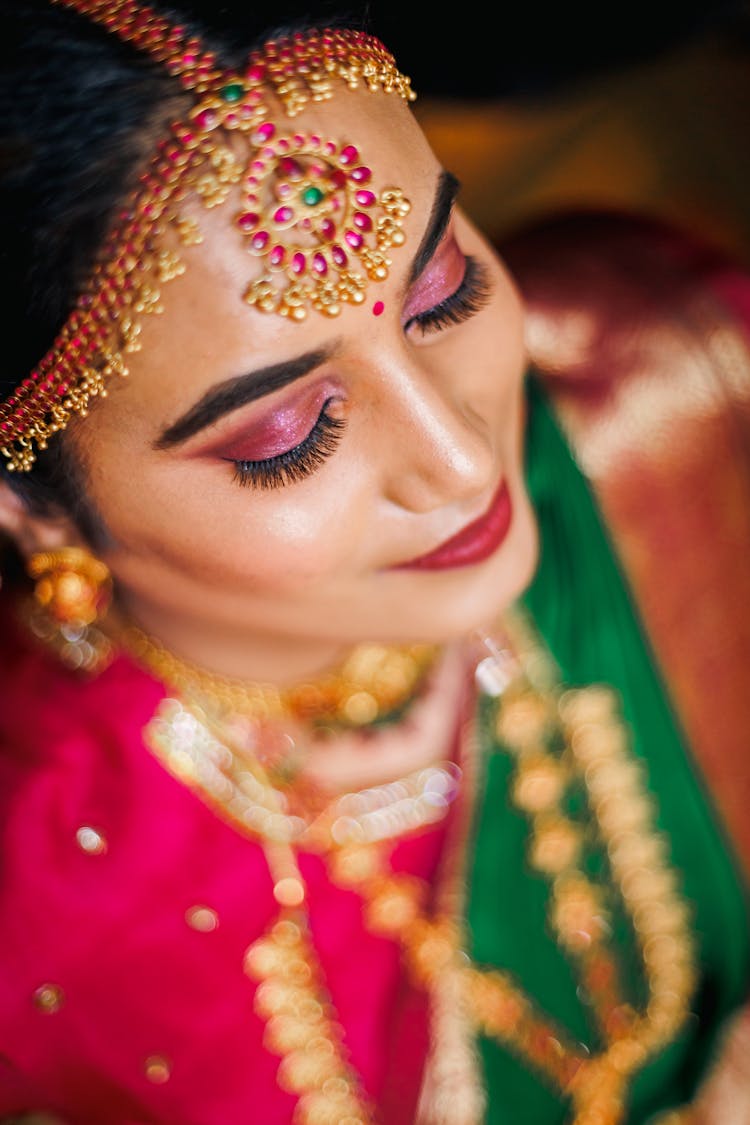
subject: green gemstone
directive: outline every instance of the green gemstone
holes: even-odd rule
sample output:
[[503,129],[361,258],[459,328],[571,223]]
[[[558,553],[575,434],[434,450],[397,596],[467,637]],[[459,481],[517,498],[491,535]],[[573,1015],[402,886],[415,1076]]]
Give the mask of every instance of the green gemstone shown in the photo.
[[309,186],[301,194],[301,198],[303,203],[309,206],[314,206],[322,201],[324,197],[324,194],[322,190],[313,186]]
[[225,101],[230,103],[234,103],[240,100],[245,92],[245,88],[242,83],[236,82],[222,87],[219,92],[220,97]]

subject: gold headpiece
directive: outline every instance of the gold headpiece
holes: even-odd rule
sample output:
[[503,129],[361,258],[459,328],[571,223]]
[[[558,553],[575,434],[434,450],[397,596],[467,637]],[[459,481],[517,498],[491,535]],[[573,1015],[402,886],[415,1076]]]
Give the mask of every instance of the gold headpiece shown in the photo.
[[[270,119],[266,98],[273,94],[291,119],[309,103],[330,99],[336,79],[352,89],[361,86],[414,100],[410,84],[381,43],[369,34],[350,30],[322,30],[268,42],[237,72],[226,71],[200,41],[135,0],[50,0],[80,13],[160,62],[197,99],[186,120],[172,124],[109,237],[101,261],[50,351],[0,408],[0,449],[10,471],[28,471],[52,434],[64,430],[73,415],[85,416],[92,397],[105,395],[109,376],[127,374],[125,354],[138,350],[142,315],[161,311],[160,286],[184,271],[184,262],[162,239],[168,223],[184,246],[202,240],[197,224],[179,209],[188,191],[198,195],[207,208],[222,204],[235,189],[243,201],[234,221],[250,253],[263,262],[264,274],[248,286],[243,299],[252,307],[300,321],[311,307],[326,316],[338,316],[344,303],[362,304],[368,280],[381,281],[389,274],[388,251],[406,240],[401,224],[411,206],[397,187],[374,190],[371,173],[353,143],[280,127]],[[247,140],[248,156],[241,161],[228,140],[231,131]]]

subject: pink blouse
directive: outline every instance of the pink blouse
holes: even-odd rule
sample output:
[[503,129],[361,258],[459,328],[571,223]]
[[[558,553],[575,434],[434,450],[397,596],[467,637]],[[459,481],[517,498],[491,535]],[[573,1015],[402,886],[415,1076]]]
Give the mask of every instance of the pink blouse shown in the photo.
[[[271,1125],[291,1122],[296,1099],[276,1085],[279,1058],[263,1046],[264,1024],[253,1011],[254,982],[243,971],[243,955],[278,916],[262,847],[221,819],[164,768],[143,743],[142,732],[163,695],[163,688],[122,657],[97,678],[83,683],[22,635],[3,606],[0,678],[7,703],[0,715],[0,818],[4,869],[0,893],[0,1116],[34,1110],[56,1113],[69,1125],[208,1125],[256,1121]],[[353,1067],[390,1125],[411,1123],[427,1044],[426,1014],[422,999],[405,985],[396,944],[364,930],[358,895],[332,885],[320,857],[303,855],[300,864],[309,889],[312,934]],[[430,879],[439,858],[442,830],[432,828],[396,845],[392,866]]]

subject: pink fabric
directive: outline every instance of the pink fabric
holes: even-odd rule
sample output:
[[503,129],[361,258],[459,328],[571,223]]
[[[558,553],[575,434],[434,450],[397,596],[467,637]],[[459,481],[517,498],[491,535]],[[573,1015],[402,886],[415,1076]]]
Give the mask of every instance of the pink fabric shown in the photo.
[[[262,849],[215,816],[198,798],[168,774],[142,743],[141,732],[162,696],[162,689],[123,658],[95,680],[83,685],[24,640],[3,615],[0,798],[3,870],[0,902],[0,1115],[32,1109],[56,1112],[71,1125],[214,1125],[244,1122],[283,1125],[291,1121],[296,1100],[276,1086],[277,1057],[262,1047],[263,1025],[253,1012],[254,985],[242,971],[243,955],[276,915]],[[331,886],[320,860],[309,855],[303,861],[312,903],[311,927],[353,1062],[372,1098],[388,1101],[388,1125],[411,1122],[426,1040],[423,1003],[405,990],[395,945],[364,932],[357,895]],[[393,865],[430,878],[440,854],[441,831],[430,831],[398,845]],[[220,923],[212,933],[196,932],[186,924],[186,910],[202,904],[216,911]],[[58,1013],[44,1013],[33,1003],[34,991],[47,982],[61,987],[65,998]],[[78,827],[96,827],[107,839],[106,854],[86,854],[75,841]],[[147,1080],[144,1067],[150,1055],[170,1060],[172,1076],[161,1085]]]

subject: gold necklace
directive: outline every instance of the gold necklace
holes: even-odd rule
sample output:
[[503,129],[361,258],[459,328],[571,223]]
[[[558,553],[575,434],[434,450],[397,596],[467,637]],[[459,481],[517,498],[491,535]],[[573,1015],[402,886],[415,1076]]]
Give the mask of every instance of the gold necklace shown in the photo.
[[139,663],[178,694],[193,697],[220,714],[237,714],[260,722],[284,720],[317,726],[327,725],[357,727],[374,724],[399,712],[417,693],[440,651],[439,646],[427,644],[398,645],[364,644],[356,646],[339,666],[320,676],[283,688],[268,683],[251,683],[214,674],[173,654],[152,637],[131,623],[121,626],[113,624],[110,628],[116,642]]
[[[459,761],[464,787],[453,813],[450,839],[430,911],[430,887],[420,878],[388,871],[387,833],[376,842],[328,833],[316,839],[316,847],[324,853],[333,882],[361,894],[366,928],[401,944],[407,973],[430,994],[433,1017],[433,1050],[419,1118],[420,1125],[478,1125],[484,1102],[473,1045],[477,1034],[493,1038],[535,1070],[572,1105],[571,1125],[619,1125],[629,1082],[650,1057],[674,1038],[688,1015],[695,982],[695,958],[688,917],[655,822],[655,812],[632,756],[614,692],[598,685],[564,692],[547,657],[520,617],[509,616],[509,643],[498,646],[480,666],[479,683],[498,694],[496,733],[516,764],[511,800],[528,815],[530,831],[529,863],[550,879],[551,922],[560,945],[578,969],[598,1020],[603,1049],[591,1055],[555,1024],[507,972],[475,964],[466,956],[463,920],[467,842],[474,813],[476,786],[476,739],[472,722],[465,724]],[[328,1001],[310,937],[303,882],[295,853],[309,826],[296,833],[275,831],[271,821],[250,831],[264,846],[281,910],[277,922],[247,952],[244,969],[257,984],[255,1009],[269,1024],[269,1048],[281,1055],[280,1082],[298,1095],[300,1123],[348,1118],[363,1125],[374,1125],[376,1116],[346,1058],[342,1031]],[[622,999],[617,962],[608,944],[605,886],[597,885],[582,868],[580,828],[564,810],[563,796],[573,777],[586,787],[591,815],[608,855],[612,879],[632,920],[649,993],[640,1011]],[[188,735],[194,754],[164,755],[170,739],[152,739],[152,748],[180,775],[238,823],[228,747],[222,783],[212,787],[199,746]]]
[[310,821],[289,811],[289,794],[270,785],[263,763],[234,745],[221,725],[192,704],[176,699],[165,699],[144,732],[145,743],[172,773],[199,793],[216,812],[262,844],[280,913],[268,932],[248,949],[243,963],[246,974],[257,982],[253,1007],[268,1024],[264,1042],[282,1058],[278,1073],[279,1086],[299,1097],[294,1120],[301,1125],[335,1122],[350,1125],[374,1125],[376,1114],[349,1063],[344,1044],[344,1032],[327,997],[323,975],[315,954],[306,909],[306,889],[296,860],[295,849],[302,846],[326,855],[339,851],[345,858],[340,874],[346,878],[348,854],[350,875],[363,875],[362,858],[367,856],[375,876],[379,850],[391,841],[434,824],[445,817],[460,787],[461,771],[454,761],[439,761],[394,781],[337,797]]
[[[551,924],[560,945],[577,966],[597,1019],[604,1047],[591,1054],[548,1017],[507,971],[479,967],[461,953],[461,928],[456,915],[447,913],[427,923],[418,918],[402,937],[406,959],[415,978],[430,991],[455,977],[454,991],[465,998],[477,1033],[490,1037],[517,1055],[572,1103],[571,1125],[618,1125],[623,1119],[628,1085],[634,1074],[660,1049],[671,1041],[689,1016],[689,1004],[696,985],[695,955],[688,908],[681,898],[662,837],[655,827],[656,810],[645,790],[638,765],[629,753],[627,734],[614,692],[600,684],[564,692],[557,686],[555,669],[521,617],[508,617],[521,675],[504,691],[496,719],[497,735],[517,764],[512,800],[530,817],[529,863],[551,879]],[[632,920],[648,989],[648,1001],[637,1011],[620,994],[616,960],[607,945],[608,928],[604,895],[579,864],[581,831],[562,808],[565,783],[577,773],[588,791],[593,818],[607,852],[613,881]],[[436,1093],[437,1112],[424,1118],[432,1125],[458,1121],[452,1110],[442,1116],[440,1106],[455,1104],[456,1091],[449,1085]],[[550,750],[560,735],[565,748],[561,755]],[[452,894],[463,894],[454,869]]]

